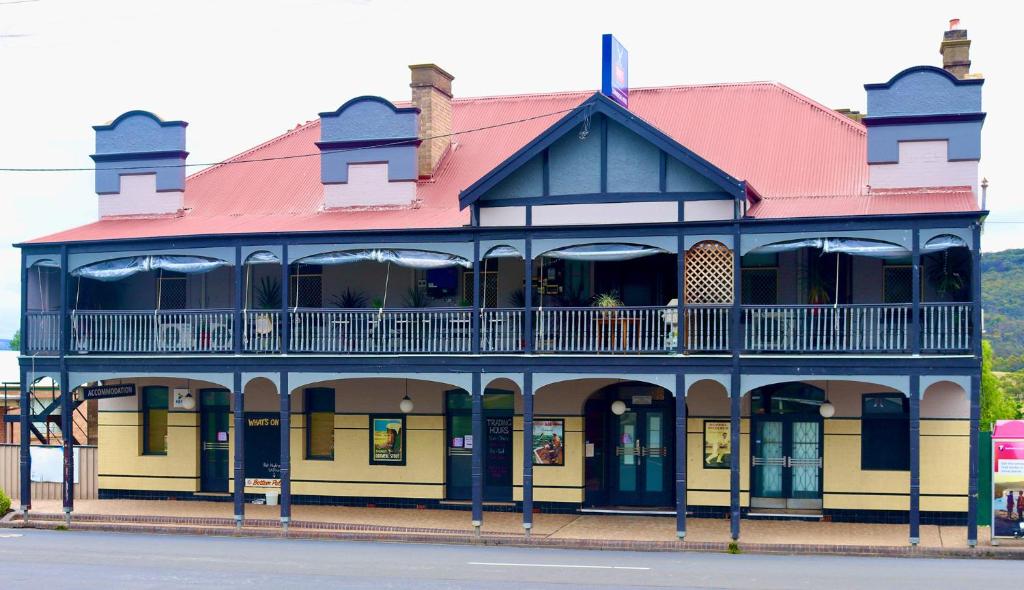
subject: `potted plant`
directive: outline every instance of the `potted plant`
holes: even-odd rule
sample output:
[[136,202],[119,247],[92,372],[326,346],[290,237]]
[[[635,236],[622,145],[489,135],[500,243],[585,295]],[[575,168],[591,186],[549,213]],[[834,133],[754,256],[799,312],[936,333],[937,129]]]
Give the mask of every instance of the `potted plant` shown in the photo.
[[405,302],[408,308],[424,308],[429,306],[430,298],[423,289],[417,288],[409,288],[405,297]]
[[366,307],[367,299],[365,294],[360,291],[353,291],[348,287],[344,292],[339,295],[336,294],[331,296],[331,301],[336,307],[346,309],[360,309]]
[[[614,308],[623,307],[624,304],[621,300],[617,291],[613,290],[609,292],[596,295],[592,301],[592,306],[600,308]],[[609,311],[604,313],[606,315],[614,312]]]
[[[259,309],[264,310],[270,310],[279,308],[281,304],[281,284],[278,279],[270,277],[262,277],[257,284],[254,299],[255,306]],[[269,314],[258,314],[255,319],[254,326],[256,334],[260,336],[265,336],[273,332],[274,324],[273,317]]]

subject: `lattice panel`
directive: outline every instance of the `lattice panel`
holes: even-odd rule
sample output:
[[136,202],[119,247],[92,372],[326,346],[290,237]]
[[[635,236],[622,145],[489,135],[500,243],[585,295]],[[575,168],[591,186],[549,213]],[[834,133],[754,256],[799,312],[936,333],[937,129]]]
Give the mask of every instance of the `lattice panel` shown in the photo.
[[687,251],[685,258],[685,303],[697,304],[732,303],[734,287],[733,266],[733,254],[731,250],[719,242],[707,241],[696,244]]

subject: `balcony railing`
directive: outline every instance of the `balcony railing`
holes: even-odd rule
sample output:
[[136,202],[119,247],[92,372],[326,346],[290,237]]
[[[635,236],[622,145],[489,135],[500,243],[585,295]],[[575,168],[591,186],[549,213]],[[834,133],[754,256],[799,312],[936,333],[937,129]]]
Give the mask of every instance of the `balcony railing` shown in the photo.
[[28,354],[57,354],[60,349],[60,336],[61,314],[57,311],[31,311],[26,313],[26,322],[25,349]]
[[481,348],[482,352],[499,353],[512,353],[524,351],[523,320],[524,313],[522,309],[512,308],[510,309],[481,309]]
[[972,303],[927,303],[921,305],[922,313],[922,352],[965,352],[971,350],[971,315]]
[[450,309],[423,309],[370,310],[328,309],[297,309],[289,313],[290,325],[289,350],[295,352],[323,353],[467,353],[471,351],[471,333],[472,311],[466,308]]
[[754,352],[810,353],[817,352],[833,353],[882,352],[908,352],[910,347],[909,333],[912,311],[912,305],[845,305],[797,305],[743,306],[744,350]]
[[643,353],[668,352],[674,349],[677,307],[630,307],[596,308],[560,307],[539,309],[534,312],[535,351],[539,353]]
[[[681,334],[686,353],[723,353],[739,347],[743,352],[797,354],[830,353],[910,353],[913,347],[911,337],[913,307],[909,304],[847,305],[742,305],[742,342],[730,341],[731,305],[687,305],[683,306],[681,323],[677,307],[558,307],[533,309],[533,352],[551,354],[673,354]],[[471,308],[373,309],[298,309],[288,311],[289,351],[299,353],[346,354],[467,354],[473,351]],[[82,353],[233,353],[234,312],[230,310],[166,310],[158,311],[74,311],[69,316],[68,351]],[[920,351],[931,354],[963,353],[972,351],[973,303],[921,303]],[[487,354],[516,354],[526,350],[524,310],[514,308],[480,310],[480,352]],[[241,348],[243,353],[270,354],[280,353],[284,325],[280,310],[244,310],[242,314]],[[56,355],[61,347],[61,318],[59,312],[27,312],[25,349],[28,354]]]
[[71,314],[71,333],[70,350],[82,353],[100,352],[109,353],[196,353],[229,352],[233,350],[232,332],[234,319],[232,310],[180,310],[176,311],[76,311]]

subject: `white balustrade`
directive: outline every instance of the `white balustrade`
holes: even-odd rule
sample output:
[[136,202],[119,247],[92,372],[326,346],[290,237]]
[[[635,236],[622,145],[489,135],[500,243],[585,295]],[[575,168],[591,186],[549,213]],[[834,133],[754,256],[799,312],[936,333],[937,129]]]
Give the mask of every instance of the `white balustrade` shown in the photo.
[[969,352],[971,348],[971,321],[972,303],[926,303],[921,305],[922,315],[922,352]]
[[908,304],[868,305],[841,304],[837,305],[799,305],[743,306],[744,350],[754,352],[806,353],[815,352],[838,353],[855,352],[908,352],[910,347],[909,331],[912,307]]
[[289,311],[289,350],[293,352],[369,354],[376,353],[467,353],[471,351],[471,335],[472,313],[468,308],[446,309],[435,308],[413,309],[300,309]]
[[535,351],[539,353],[660,353],[669,352],[675,349],[677,307],[617,307],[611,308],[583,307],[555,307],[538,309],[534,313],[534,329]]
[[233,350],[232,334],[234,319],[233,311],[226,310],[186,310],[162,311],[75,311],[71,313],[71,351],[82,353],[102,352],[111,353],[193,353],[226,352]]

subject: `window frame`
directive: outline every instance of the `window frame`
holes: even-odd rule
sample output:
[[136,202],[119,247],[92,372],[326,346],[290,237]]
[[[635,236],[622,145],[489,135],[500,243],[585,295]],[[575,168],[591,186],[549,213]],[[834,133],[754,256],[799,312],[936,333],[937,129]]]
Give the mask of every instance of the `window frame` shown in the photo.
[[[906,472],[910,470],[910,450],[909,431],[910,427],[909,404],[909,399],[901,393],[867,393],[862,395],[861,406],[861,424],[860,449],[861,453],[860,462],[861,471]],[[868,438],[865,431],[865,426],[868,421],[886,423],[886,429],[891,429],[895,423],[902,423],[905,427],[905,435],[902,440],[905,445],[906,455],[905,462],[896,463],[890,459],[886,462],[878,460],[875,456],[868,452]],[[864,410],[869,400],[879,398],[900,398],[903,410],[901,415],[892,414],[888,415],[875,415],[868,418],[868,414]],[[870,465],[866,464],[867,456],[872,456],[873,460]]]
[[[304,456],[306,460],[319,461],[333,461],[335,457],[334,417],[336,410],[336,392],[333,388],[323,387],[312,387],[304,389],[303,407],[305,416],[305,434],[304,438],[305,446]],[[330,454],[313,454],[312,449],[313,431],[311,418],[312,414],[310,400],[317,394],[323,394],[329,391],[329,396],[323,395],[330,400],[330,414],[331,418],[330,431]],[[317,413],[328,413],[327,410],[318,410]]]
[[[142,386],[141,397],[142,421],[142,456],[167,456],[169,444],[168,442],[169,426],[170,387],[160,385]],[[162,390],[165,403],[162,409],[166,417],[164,421],[164,444],[162,450],[152,450],[150,436],[152,427],[150,413],[154,410],[161,410],[159,406],[150,404],[150,395]]]

